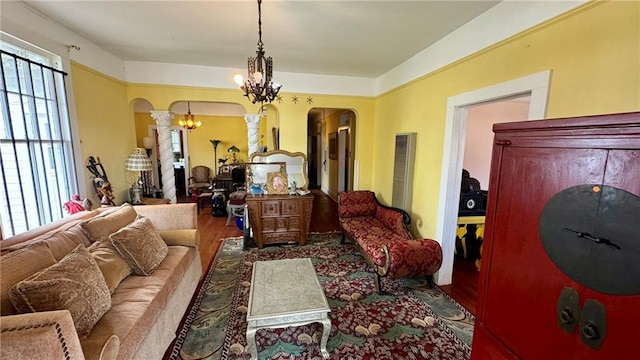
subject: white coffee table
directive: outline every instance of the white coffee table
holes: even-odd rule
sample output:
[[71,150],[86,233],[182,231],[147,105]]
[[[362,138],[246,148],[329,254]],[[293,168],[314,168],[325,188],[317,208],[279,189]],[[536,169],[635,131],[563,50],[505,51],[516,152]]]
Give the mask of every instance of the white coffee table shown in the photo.
[[319,321],[323,326],[320,348],[323,358],[328,359],[329,355],[326,346],[331,328],[331,322],[328,316],[330,309],[327,301],[310,259],[303,258],[301,259],[291,259],[254,262],[248,307],[247,318],[248,325],[246,335],[250,353],[252,359],[257,359],[257,347],[255,336],[257,330],[263,328],[282,328],[292,326],[299,326]]

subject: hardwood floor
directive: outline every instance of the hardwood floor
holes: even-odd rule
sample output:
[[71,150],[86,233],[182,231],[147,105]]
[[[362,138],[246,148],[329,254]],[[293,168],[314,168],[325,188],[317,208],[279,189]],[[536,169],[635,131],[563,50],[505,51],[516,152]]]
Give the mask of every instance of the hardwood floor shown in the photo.
[[[242,236],[243,232],[239,230],[234,222],[225,227],[227,217],[215,217],[211,215],[210,204],[205,204],[198,216],[198,225],[200,232],[200,243],[199,248],[201,256],[203,269],[207,269],[209,264],[217,252],[220,244],[220,240],[225,238]],[[450,296],[457,301],[471,313],[475,314],[475,309],[479,274],[472,260],[456,259],[454,265],[453,284],[440,287]],[[310,232],[325,232],[340,231],[337,209],[337,204],[330,196],[315,188],[312,192],[314,196],[312,215],[310,226]],[[188,199],[180,199],[181,202]]]
[[477,296],[477,290],[479,278],[479,272],[475,265],[475,261],[470,259],[456,259],[454,262],[453,279],[452,284],[439,287],[472,314],[475,315],[476,302]]

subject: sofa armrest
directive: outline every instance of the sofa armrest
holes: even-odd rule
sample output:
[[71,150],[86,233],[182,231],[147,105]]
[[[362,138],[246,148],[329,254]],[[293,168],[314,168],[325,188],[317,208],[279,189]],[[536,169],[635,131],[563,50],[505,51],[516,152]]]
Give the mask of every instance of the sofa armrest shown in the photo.
[[181,203],[179,204],[167,204],[157,205],[135,206],[134,208],[137,213],[148,218],[157,230],[197,229],[197,204],[193,203]]
[[171,246],[176,245],[194,247],[198,247],[200,238],[198,230],[194,229],[181,229],[179,230],[160,230],[159,233],[167,245]]
[[1,328],[0,341],[0,358],[7,359],[85,359],[73,321],[68,310],[59,310],[6,316],[0,317]]
[[387,245],[389,256],[389,273],[392,277],[399,278],[421,277],[431,275],[440,269],[442,262],[442,252],[440,244],[436,241],[431,239],[413,239],[415,240],[395,241]]
[[410,219],[407,213],[400,209],[383,206],[379,205],[376,211],[375,218],[381,222],[384,226],[388,228],[395,233],[407,239],[411,239],[412,237],[408,229],[408,225],[410,221]]

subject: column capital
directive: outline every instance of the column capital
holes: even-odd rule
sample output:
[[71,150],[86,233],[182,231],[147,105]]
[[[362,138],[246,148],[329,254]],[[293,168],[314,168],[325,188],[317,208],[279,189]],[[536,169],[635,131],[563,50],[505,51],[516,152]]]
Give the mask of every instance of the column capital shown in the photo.
[[262,116],[262,114],[258,113],[260,114],[246,114],[245,113],[244,118],[248,126],[258,127],[260,123]]
[[173,113],[169,111],[150,111],[152,117],[156,122],[159,127],[170,127],[171,123],[174,118],[174,113]]

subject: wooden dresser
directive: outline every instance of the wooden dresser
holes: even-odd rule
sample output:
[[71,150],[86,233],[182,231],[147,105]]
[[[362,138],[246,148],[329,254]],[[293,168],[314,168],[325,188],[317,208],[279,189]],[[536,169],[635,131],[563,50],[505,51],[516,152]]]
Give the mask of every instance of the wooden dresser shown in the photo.
[[300,245],[306,244],[310,222],[313,200],[313,195],[309,194],[304,196],[294,195],[279,195],[247,196],[246,201],[249,212],[250,225],[253,230],[255,243],[260,248],[267,244],[284,243],[296,243]]

